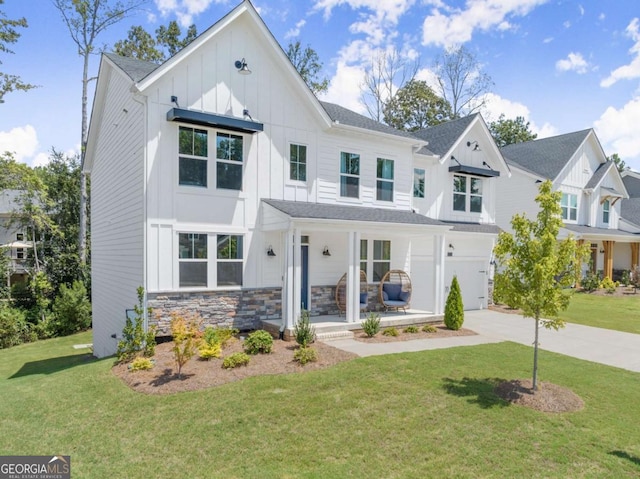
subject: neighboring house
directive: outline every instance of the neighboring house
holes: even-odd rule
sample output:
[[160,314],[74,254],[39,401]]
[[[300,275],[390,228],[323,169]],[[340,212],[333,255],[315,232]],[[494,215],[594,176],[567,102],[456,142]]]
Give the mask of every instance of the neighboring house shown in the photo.
[[509,181],[498,180],[500,201],[497,207],[497,224],[503,229],[511,231],[510,221],[514,214],[522,212],[533,218],[539,210],[535,201],[540,181],[552,180],[554,190],[562,192],[561,206],[564,225],[560,236],[571,234],[579,241],[591,246],[590,268],[594,271],[602,271],[604,276],[613,277],[615,270],[629,270],[638,260],[638,236],[629,231],[621,220],[621,200],[630,197],[614,162],[608,160],[593,129],[589,129],[543,139],[509,145],[500,149],[510,167],[513,174]]
[[84,168],[92,180],[92,286],[94,353],[99,356],[114,354],[125,319],[125,310],[136,304],[136,288],[141,285],[146,289],[146,304],[155,311],[148,321],[159,326],[159,334],[167,334],[170,312],[181,309],[198,311],[208,324],[225,323],[241,329],[260,327],[260,320],[281,319],[281,331],[292,329],[303,308],[320,315],[336,314],[335,284],[347,272],[346,322],[360,321],[360,269],[366,271],[369,309],[378,309],[377,288],[381,277],[392,268],[409,272],[413,286],[411,309],[433,315],[442,314],[451,276],[459,275],[466,309],[486,308],[488,300],[488,270],[495,238],[496,177],[509,175],[508,168],[490,135],[484,120],[476,115],[413,134],[391,128],[335,104],[320,102],[310,91],[249,1],[245,1],[165,63],[158,65],[107,54],[103,55],[97,84]]
[[4,190],[0,192],[0,246],[10,257],[9,274],[6,280],[9,286],[18,282],[24,281],[28,278],[27,261],[28,250],[32,247],[31,242],[26,241],[26,236],[23,230],[14,226],[9,226],[12,213],[19,206],[17,200],[22,191],[16,190]]
[[[635,233],[640,233],[640,173],[627,169],[621,173],[623,181],[628,192],[629,198],[622,200],[621,209],[620,228]],[[634,266],[638,266],[638,259],[636,256]]]

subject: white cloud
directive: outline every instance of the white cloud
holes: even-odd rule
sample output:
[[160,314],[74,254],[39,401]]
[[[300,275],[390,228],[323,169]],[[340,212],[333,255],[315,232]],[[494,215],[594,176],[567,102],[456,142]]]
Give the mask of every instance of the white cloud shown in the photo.
[[465,5],[465,9],[453,9],[449,11],[443,8],[434,8],[431,14],[424,19],[423,26],[423,45],[438,45],[446,48],[465,43],[471,40],[473,33],[477,30],[485,32],[495,29],[501,30],[514,28],[507,18],[527,15],[534,8],[547,2],[549,0],[468,0]]
[[584,59],[581,53],[576,53],[572,52],[568,54],[567,58],[556,61],[556,70],[562,72],[570,71],[574,71],[579,74],[583,74],[587,72],[589,67],[589,63]]
[[212,3],[219,4],[223,4],[227,3],[227,0],[155,0],[155,3],[162,16],[166,16],[171,14],[175,15],[182,27],[187,27],[193,24],[193,18],[207,10]]
[[558,130],[552,125],[546,122],[542,126],[538,126],[530,117],[530,109],[524,104],[501,97],[493,93],[488,93],[485,99],[486,102],[482,112],[483,117],[487,123],[498,120],[501,114],[504,114],[506,119],[514,119],[519,116],[523,118],[530,123],[529,127],[532,132],[537,134],[539,138],[543,138],[556,135]]
[[629,51],[634,57],[631,62],[627,65],[622,66],[612,71],[608,77],[601,81],[600,86],[606,88],[611,86],[620,80],[640,78],[640,42],[639,19],[636,17],[630,22],[625,31],[625,35],[630,38],[635,42]]
[[599,14],[598,19],[601,21],[603,21],[606,17],[605,13],[604,12]]
[[555,39],[552,37],[548,37],[544,39],[543,38],[543,43],[546,44],[550,43]]
[[294,25],[296,26],[285,33],[285,39],[293,38],[294,37],[298,37],[300,34],[301,28],[306,24],[306,20],[302,19]]
[[567,20],[568,21],[563,22],[563,25],[565,29],[569,29],[570,28],[572,24],[571,25],[571,21]]
[[584,16],[585,12],[585,10],[583,6],[582,5],[578,5],[578,8],[581,16]]
[[30,125],[25,125],[27,126],[14,128],[7,132],[0,132],[0,152],[4,153],[7,151],[13,153],[17,161],[29,163],[28,159],[31,159],[38,149],[38,140],[36,131],[34,127]]
[[331,80],[327,92],[321,96],[322,99],[330,102],[335,103],[359,113],[366,114],[364,106],[359,100],[361,95],[360,87],[364,78],[364,70],[361,66],[353,65],[348,65],[345,61],[341,60],[337,64],[335,76]]
[[[608,154],[618,153],[625,161],[629,158],[640,158],[640,97],[636,97],[619,109],[612,107],[608,107],[601,116],[594,124],[598,136]],[[635,164],[634,169],[640,167],[640,164]]]

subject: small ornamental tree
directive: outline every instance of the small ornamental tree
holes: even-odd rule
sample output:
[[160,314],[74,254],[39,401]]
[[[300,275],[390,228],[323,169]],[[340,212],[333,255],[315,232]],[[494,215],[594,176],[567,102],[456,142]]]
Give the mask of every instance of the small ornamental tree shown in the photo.
[[446,302],[444,316],[444,322],[447,328],[453,330],[459,330],[463,324],[464,318],[464,310],[459,283],[456,276],[454,275]]
[[558,330],[564,326],[564,322],[558,318],[559,312],[567,308],[571,297],[562,290],[574,285],[579,281],[582,263],[587,260],[589,249],[587,245],[579,246],[572,236],[558,241],[558,234],[562,224],[560,200],[562,192],[552,191],[552,182],[546,181],[540,185],[536,202],[539,206],[540,210],[535,220],[528,219],[525,215],[515,215],[511,221],[513,233],[501,232],[494,252],[499,271],[495,278],[495,288],[500,290],[500,296],[506,299],[506,303],[521,310],[524,317],[529,317],[535,319],[534,361],[532,387],[537,391],[537,372],[539,325],[542,324],[545,328]]
[[181,373],[182,367],[194,356],[201,343],[202,335],[200,328],[202,320],[197,314],[193,314],[173,313],[170,325],[173,342],[173,347],[172,349],[178,369],[178,378],[182,378]]

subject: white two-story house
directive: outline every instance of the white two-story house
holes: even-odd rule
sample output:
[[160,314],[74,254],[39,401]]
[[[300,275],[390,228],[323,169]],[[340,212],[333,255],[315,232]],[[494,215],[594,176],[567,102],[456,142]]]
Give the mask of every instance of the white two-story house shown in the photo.
[[208,324],[225,323],[241,329],[258,328],[264,320],[278,320],[282,331],[292,329],[303,308],[318,316],[336,314],[335,285],[346,272],[346,312],[341,321],[360,322],[360,270],[366,272],[369,310],[378,310],[376,286],[388,270],[404,270],[412,280],[411,310],[433,315],[442,314],[451,276],[458,274],[466,309],[487,307],[489,262],[498,230],[495,225],[496,179],[510,173],[479,114],[415,134],[396,130],[334,104],[319,101],[309,90],[250,2],[246,0],[165,63],[158,65],[107,54],[102,57],[93,108],[84,171],[92,176],[92,285],[94,352],[99,356],[114,354],[127,310],[136,302],[136,287],[144,286],[147,304],[155,312],[147,319],[167,335],[170,312],[182,309],[198,311]]
[[26,239],[25,231],[21,228],[15,225],[10,226],[12,213],[19,207],[19,197],[22,192],[18,190],[5,190],[0,192],[0,247],[9,258],[9,266],[8,277],[0,279],[10,286],[18,282],[22,282],[27,280],[28,276],[27,262],[28,252],[32,247],[32,243]]
[[602,271],[604,276],[613,277],[613,270],[630,270],[633,264],[638,264],[638,237],[620,222],[622,199],[628,198],[628,193],[614,162],[608,160],[593,129],[589,129],[542,139],[509,145],[501,150],[513,173],[510,181],[498,180],[497,225],[506,230],[511,231],[510,221],[515,213],[525,213],[533,219],[539,210],[535,201],[541,181],[552,180],[554,190],[562,192],[561,204],[564,226],[561,232],[562,237],[571,234],[580,242],[590,245],[591,249],[590,267],[594,271]]

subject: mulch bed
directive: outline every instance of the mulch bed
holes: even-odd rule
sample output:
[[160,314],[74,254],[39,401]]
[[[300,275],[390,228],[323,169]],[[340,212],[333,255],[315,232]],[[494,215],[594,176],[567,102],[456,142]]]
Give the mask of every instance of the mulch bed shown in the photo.
[[[196,357],[192,358],[182,369],[181,379],[177,375],[177,369],[172,350],[173,342],[158,344],[154,355],[155,365],[151,370],[130,372],[127,364],[116,364],[111,371],[135,391],[150,394],[170,394],[178,392],[204,389],[244,379],[253,376],[302,372],[322,369],[356,358],[355,354],[343,351],[321,342],[316,342],[311,346],[318,351],[318,361],[308,363],[303,366],[293,360],[293,355],[298,343],[288,341],[274,340],[273,353],[252,355],[249,364],[232,369],[222,369],[222,359],[201,360]],[[243,350],[241,340],[231,340],[223,350],[223,357]]]
[[419,326],[420,330],[416,333],[412,333],[404,332],[404,327],[395,328],[399,331],[399,336],[385,336],[381,333],[384,329],[383,327],[380,332],[373,337],[368,337],[364,332],[360,331],[354,332],[354,338],[355,340],[367,343],[382,343],[422,339],[444,338],[446,337],[475,335],[478,334],[473,331],[463,328],[456,331],[448,329],[444,324],[434,324],[437,330],[436,332],[428,333],[421,330],[422,326]]
[[554,413],[572,412],[581,410],[584,406],[583,400],[569,389],[551,383],[537,382],[538,390],[534,393],[532,389],[532,381],[529,379],[518,379],[500,383],[495,389],[495,393],[501,398],[511,403],[516,404],[540,411]]

